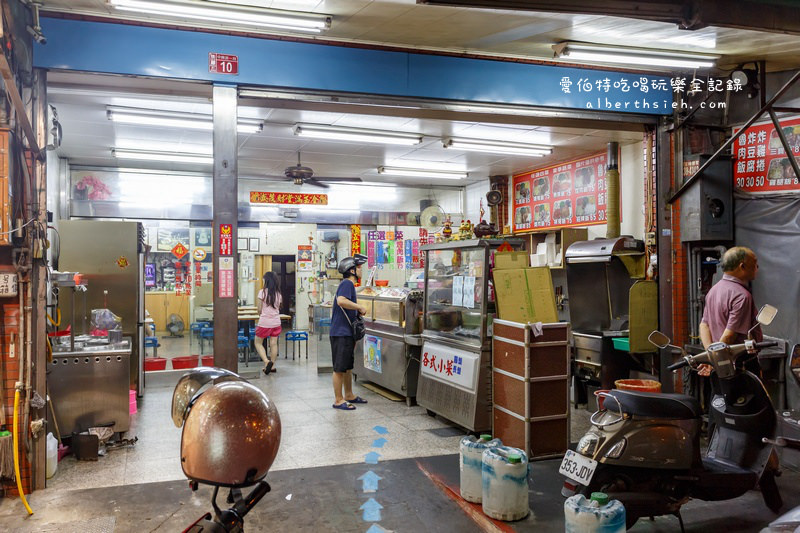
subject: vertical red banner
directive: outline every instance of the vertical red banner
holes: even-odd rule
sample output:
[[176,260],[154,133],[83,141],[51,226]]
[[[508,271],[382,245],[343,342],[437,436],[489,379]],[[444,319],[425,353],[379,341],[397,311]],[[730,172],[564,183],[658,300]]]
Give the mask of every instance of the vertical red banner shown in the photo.
[[231,256],[233,247],[232,245],[233,237],[231,224],[220,224],[219,229],[219,254],[222,256]]

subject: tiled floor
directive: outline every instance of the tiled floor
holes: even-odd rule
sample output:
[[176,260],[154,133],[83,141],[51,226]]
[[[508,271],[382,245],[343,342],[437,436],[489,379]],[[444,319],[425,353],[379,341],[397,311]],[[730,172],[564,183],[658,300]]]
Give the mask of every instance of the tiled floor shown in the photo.
[[[309,359],[280,359],[275,373],[250,380],[264,390],[275,403],[281,416],[282,437],[280,450],[272,469],[277,470],[362,462],[377,435],[372,428],[379,425],[387,428],[391,437],[380,451],[383,460],[458,453],[459,440],[466,433],[441,419],[428,416],[425,409],[418,406],[408,407],[405,402],[391,401],[356,384],[355,392],[370,402],[349,412],[332,409],[333,394],[330,374],[317,374],[314,344],[312,340]],[[128,437],[136,436],[140,439],[134,447],[111,450],[97,462],[78,462],[70,455],[60,462],[56,476],[48,481],[48,489],[72,489],[124,485],[158,481],[184,479],[178,458],[179,454],[181,430],[173,425],[170,416],[172,385],[148,389],[140,402],[138,414],[134,416]],[[176,346],[181,339],[162,339],[162,344],[172,343]],[[428,430],[445,428],[443,436]],[[250,363],[257,369],[260,363]]]

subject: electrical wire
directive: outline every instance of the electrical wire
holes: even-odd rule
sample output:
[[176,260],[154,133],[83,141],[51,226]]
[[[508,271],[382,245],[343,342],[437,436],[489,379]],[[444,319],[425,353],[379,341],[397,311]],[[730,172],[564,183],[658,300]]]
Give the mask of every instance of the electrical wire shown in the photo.
[[21,226],[5,232],[0,232],[0,235],[4,235],[11,234],[24,228],[37,220],[36,218],[33,218]]

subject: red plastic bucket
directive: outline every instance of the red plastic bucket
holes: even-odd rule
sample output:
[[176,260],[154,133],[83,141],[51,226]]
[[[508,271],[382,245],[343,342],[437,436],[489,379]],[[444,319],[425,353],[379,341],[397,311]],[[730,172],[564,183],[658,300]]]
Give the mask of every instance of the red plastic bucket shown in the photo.
[[144,360],[144,371],[157,371],[166,369],[166,359],[159,357],[146,357]]
[[214,356],[212,355],[206,355],[201,357],[201,365],[204,366],[214,366]]
[[602,410],[604,407],[605,394],[609,393],[609,390],[605,389],[600,389],[593,392],[596,397],[597,404],[598,410]]
[[186,369],[193,368],[198,366],[199,355],[192,355],[190,356],[185,356],[175,357],[171,359],[173,369]]
[[620,390],[643,392],[661,393],[661,383],[657,381],[644,379],[622,379],[615,381],[615,387]]

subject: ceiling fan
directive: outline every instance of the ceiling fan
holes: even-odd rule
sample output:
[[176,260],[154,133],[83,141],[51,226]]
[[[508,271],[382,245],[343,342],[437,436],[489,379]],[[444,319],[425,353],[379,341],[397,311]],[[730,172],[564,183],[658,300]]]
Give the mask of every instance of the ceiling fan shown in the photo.
[[300,159],[300,152],[298,152],[298,162],[296,166],[290,166],[285,169],[284,173],[287,179],[293,181],[295,185],[300,185],[307,184],[317,186],[323,188],[327,188],[330,186],[326,182],[362,182],[361,178],[355,177],[314,177],[313,171],[310,167],[302,166]]

